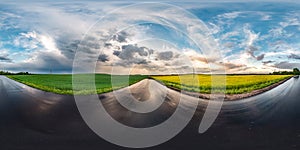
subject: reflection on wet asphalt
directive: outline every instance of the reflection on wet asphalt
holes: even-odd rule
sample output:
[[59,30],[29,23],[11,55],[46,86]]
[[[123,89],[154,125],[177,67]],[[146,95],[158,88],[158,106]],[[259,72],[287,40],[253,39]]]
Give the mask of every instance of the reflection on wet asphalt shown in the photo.
[[[224,102],[221,112],[211,128],[206,132],[202,134],[198,134],[198,128],[203,114],[207,105],[207,101],[200,100],[198,108],[192,120],[184,130],[171,140],[167,142],[148,149],[239,149],[263,149],[281,149],[285,150],[294,149],[300,149],[300,79],[292,78],[283,84],[265,93],[249,98],[238,101]],[[104,140],[91,131],[80,116],[73,97],[71,96],[63,96],[36,90],[6,78],[0,75],[0,150],[17,149],[65,149],[70,149],[74,150],[81,149],[123,149]],[[177,93],[173,91],[168,90],[165,100],[161,106],[151,113],[146,114],[142,114],[129,111],[116,101],[111,93],[104,94],[99,96],[108,113],[121,123],[131,126],[138,127],[147,127],[159,124],[170,117],[176,108],[178,103]],[[143,98],[143,95],[133,95],[137,98]],[[145,97],[149,98],[149,92]]]

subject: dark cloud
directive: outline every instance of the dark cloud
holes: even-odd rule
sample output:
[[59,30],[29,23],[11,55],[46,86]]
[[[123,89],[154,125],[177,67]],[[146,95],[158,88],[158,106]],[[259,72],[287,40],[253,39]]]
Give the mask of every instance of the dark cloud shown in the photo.
[[49,55],[49,53],[45,53],[41,52],[38,55],[38,59],[33,62],[21,63],[17,63],[10,65],[10,70],[15,72],[26,71],[36,73],[50,73],[50,71],[54,73],[65,73],[72,72],[72,61],[66,60],[61,60],[55,56],[53,55]]
[[148,52],[147,52],[145,47],[139,47],[136,45],[128,44],[130,45],[124,45],[122,46],[122,50],[118,56],[120,58],[124,60],[134,59],[132,58],[134,58],[134,54],[136,54],[136,53],[140,55],[141,56],[148,56]]
[[97,53],[95,51],[100,49],[100,44],[95,41],[91,41],[83,40],[83,42],[82,40],[80,44],[79,47],[80,45],[80,50],[82,50],[87,53],[93,54]]
[[11,59],[4,56],[0,56],[0,61],[3,62],[12,62],[12,60]]
[[[97,39],[97,38],[88,35],[83,38],[85,39],[81,40],[78,36],[77,38],[75,35],[70,34],[68,35],[64,35],[56,38],[55,41],[57,47],[66,58],[70,60],[73,60],[77,51],[83,52],[84,53],[88,55],[94,55],[95,57],[95,59],[97,59],[97,55],[95,55],[99,52],[100,46],[100,45]],[[72,65],[71,63],[70,65]]]
[[295,54],[292,54],[288,56],[288,58],[295,59],[300,59],[300,56]]
[[256,59],[256,57],[254,53],[256,53],[254,52],[258,50],[258,48],[253,46],[248,46],[248,48],[246,52],[247,53],[251,56]]
[[148,49],[149,55],[150,55],[154,54],[154,50],[152,49]]
[[120,55],[121,51],[119,51],[115,50],[113,53],[113,55],[118,56]]
[[251,45],[252,46],[248,46],[248,48],[246,52],[251,56],[257,60],[258,61],[260,61],[264,59],[265,54],[262,54],[258,56],[255,56],[254,52],[255,54],[255,50],[256,51],[260,50],[256,47]]
[[110,43],[105,43],[105,45],[103,46],[107,47],[111,47],[113,45]]
[[[84,39],[79,42],[75,42],[78,40],[73,41],[74,47],[73,45],[74,49],[76,47],[78,51],[88,54],[94,55],[98,53],[101,48],[100,42],[98,41],[100,40],[95,37],[91,36],[86,36]],[[72,42],[69,42],[69,44],[72,44]]]
[[98,58],[98,61],[104,62],[109,61],[108,56],[104,54],[100,54]]
[[153,53],[153,51],[150,51],[148,48],[144,47],[139,47],[138,45],[134,45],[130,44],[128,45],[124,45],[122,46],[120,51],[118,50],[113,51],[113,55],[117,56],[121,59],[120,61],[116,63],[116,65],[127,66],[129,66],[133,64],[148,64],[147,60],[143,57],[147,57],[150,53]]
[[127,38],[131,35],[126,32],[123,31],[118,33],[114,35],[113,35],[112,39],[121,43],[127,42]]
[[171,51],[165,51],[167,52],[162,52],[158,53],[158,59],[163,60],[171,60],[173,57],[173,52]]
[[258,56],[257,55],[256,60],[260,61],[264,59],[265,54],[262,54]]
[[265,65],[276,62],[274,61],[269,61],[271,60],[267,61],[263,61],[262,63]]
[[67,39],[61,39],[56,41],[57,48],[61,51],[61,53],[69,59],[74,59],[75,53],[77,49],[80,42],[79,40],[75,40],[71,41]]
[[135,59],[132,61],[131,62],[135,64],[147,64],[147,63],[146,59],[138,58],[136,59]]
[[275,64],[274,67],[282,69],[287,69],[300,68],[300,63],[289,63],[291,62],[283,61],[285,62],[280,62]]

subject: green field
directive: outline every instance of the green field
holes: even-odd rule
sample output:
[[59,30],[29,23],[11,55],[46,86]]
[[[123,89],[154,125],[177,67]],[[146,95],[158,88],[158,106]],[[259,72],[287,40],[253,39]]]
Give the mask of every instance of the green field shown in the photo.
[[[72,75],[69,74],[65,75],[57,75],[41,74],[39,75],[7,75],[7,77],[35,88],[45,91],[61,94],[73,95],[74,94],[78,95],[95,94],[95,90],[93,87],[93,80],[92,82],[91,77],[95,78],[96,93],[99,94],[108,92],[128,86],[138,82],[144,79],[149,77],[145,75],[130,75],[128,80],[128,76],[117,75],[99,74],[81,74],[73,75],[79,80],[76,80],[77,83],[75,88],[73,90],[72,81]],[[164,76],[150,76],[156,80],[163,82],[166,86],[175,88],[181,90],[210,94],[213,87],[214,93],[239,94],[249,92],[266,87],[290,77],[291,75],[224,75],[168,75]],[[212,86],[212,80],[217,82]],[[112,87],[112,77],[114,81],[114,85]],[[224,88],[226,85],[226,89]]]
[[[98,94],[109,92],[114,89],[118,89],[135,83],[139,81],[148,77],[149,76],[143,75],[130,75],[128,80],[128,76],[117,75],[99,74],[93,75],[95,74],[79,74],[75,75],[78,79],[75,90],[73,92],[72,79],[72,75],[69,74],[65,75],[57,75],[42,74],[38,75],[8,75],[7,77],[30,86],[41,90],[55,93],[60,94],[65,94],[69,95],[76,94],[84,95],[89,94],[94,94],[94,89],[90,86],[94,84],[90,79],[95,76],[95,82],[96,90]],[[113,88],[112,85],[111,80],[112,76],[115,82]]]
[[[211,93],[212,87],[215,93],[238,94],[251,92],[251,91],[264,88],[278,82],[291,77],[291,75],[225,75],[187,75],[167,75],[165,76],[153,76],[151,77],[162,82],[167,86],[175,88],[180,90],[184,90],[194,92],[206,93],[207,94]],[[217,82],[212,86],[212,80]]]

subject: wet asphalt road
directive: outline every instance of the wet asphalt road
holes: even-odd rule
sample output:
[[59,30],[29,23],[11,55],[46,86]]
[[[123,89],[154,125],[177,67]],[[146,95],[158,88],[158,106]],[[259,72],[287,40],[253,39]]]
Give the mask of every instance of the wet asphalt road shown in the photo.
[[[182,132],[168,142],[162,144],[148,149],[203,149],[207,150],[222,149],[252,149],[271,150],[275,149],[282,150],[293,150],[300,149],[300,79],[292,78],[279,86],[265,93],[249,98],[237,101],[229,102],[225,102],[217,119],[209,130],[202,134],[198,134],[198,128],[203,114],[207,105],[207,101],[203,100],[199,102],[198,108],[192,120]],[[73,96],[63,96],[36,90],[11,80],[3,76],[0,76],[0,150],[14,150],[22,149],[26,150],[37,149],[45,150],[50,149],[90,150],[97,149],[126,149],[105,141],[90,130],[81,117],[76,106]],[[166,99],[158,109],[148,114],[144,114],[132,113],[120,105],[113,97],[111,93],[104,94],[99,96],[108,112],[117,120],[122,123],[130,126],[141,127],[147,127],[159,124],[172,115],[178,103],[176,92],[168,89]],[[158,94],[149,92],[141,95],[139,89],[146,90],[140,87],[129,87],[136,93],[135,97],[141,100],[149,98],[149,94]],[[148,86],[147,82],[139,86]]]

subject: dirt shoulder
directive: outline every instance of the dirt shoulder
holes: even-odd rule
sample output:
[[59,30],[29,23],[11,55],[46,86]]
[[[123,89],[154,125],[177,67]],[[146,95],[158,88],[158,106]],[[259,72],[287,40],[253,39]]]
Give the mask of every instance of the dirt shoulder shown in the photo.
[[[191,92],[182,90],[172,87],[167,87],[169,88],[187,95],[204,99],[215,99],[224,97],[225,100],[229,101],[238,100],[250,97],[257,95],[258,95],[265,92],[270,90],[280,85],[293,77],[294,76],[292,76],[288,78],[264,88],[252,91],[248,93],[238,94],[224,94],[226,95],[218,94],[210,95],[212,94],[206,94],[195,92]],[[161,81],[160,83],[162,84]]]

